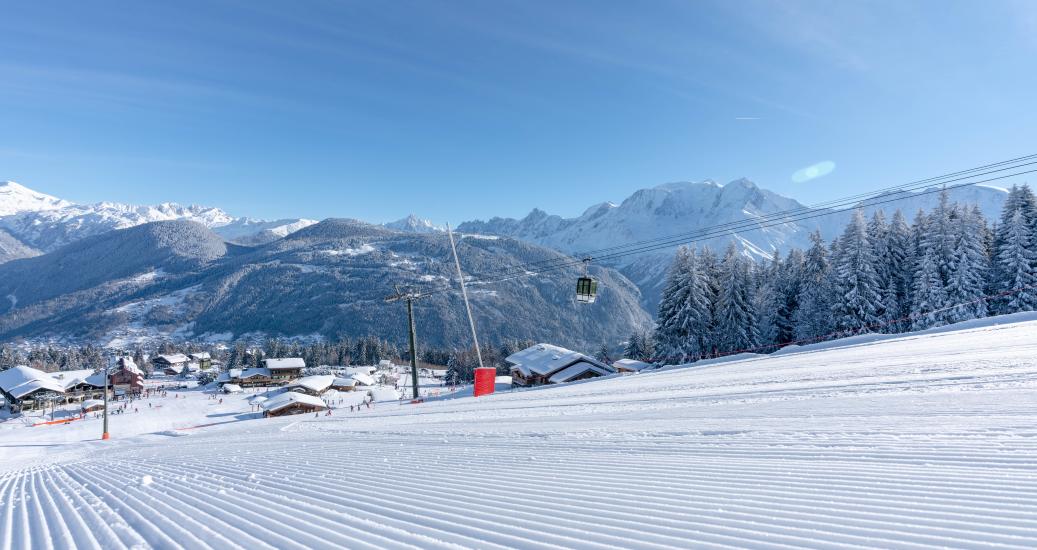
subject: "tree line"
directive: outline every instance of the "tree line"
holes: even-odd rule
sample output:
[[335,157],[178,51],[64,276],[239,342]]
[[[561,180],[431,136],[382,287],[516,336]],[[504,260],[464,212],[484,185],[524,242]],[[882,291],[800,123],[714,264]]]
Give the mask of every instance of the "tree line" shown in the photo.
[[[286,339],[270,339],[260,343],[239,341],[227,346],[215,346],[207,343],[165,341],[152,346],[140,346],[129,349],[111,349],[93,345],[43,346],[30,347],[0,344],[0,371],[19,365],[26,365],[48,372],[88,369],[101,369],[112,356],[129,356],[149,376],[152,371],[151,358],[157,354],[209,352],[213,360],[219,363],[225,368],[249,368],[262,366],[263,360],[269,358],[302,357],[310,370],[322,366],[376,365],[382,360],[390,360],[397,364],[409,363],[410,358],[409,349],[373,335],[332,341],[305,342]],[[441,348],[419,347],[418,359],[422,364],[448,367],[448,380],[454,383],[471,383],[478,363],[474,348]],[[534,343],[530,341],[507,340],[496,346],[487,346],[482,349],[484,365],[497,368],[503,374],[507,373],[505,357]]]
[[898,209],[888,221],[881,209],[866,219],[862,210],[857,210],[839,238],[827,244],[818,232],[812,233],[808,250],[793,249],[783,256],[777,253],[768,261],[758,264],[739,252],[732,243],[720,257],[709,249],[680,248],[670,266],[654,330],[635,333],[626,346],[626,357],[674,364],[743,351],[770,352],[786,345],[873,332],[893,333],[924,329],[982,317],[1037,309],[1037,200],[1027,185],[1011,188],[998,221],[990,227],[978,207],[951,203],[945,191],[931,213],[919,211],[910,225]]

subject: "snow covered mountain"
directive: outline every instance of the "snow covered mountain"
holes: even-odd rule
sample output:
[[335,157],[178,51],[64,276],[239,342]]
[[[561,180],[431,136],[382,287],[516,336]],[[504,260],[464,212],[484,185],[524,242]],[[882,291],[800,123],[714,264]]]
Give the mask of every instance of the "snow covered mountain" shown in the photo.
[[[164,203],[153,206],[140,206],[109,202],[90,204],[77,204],[35,191],[17,183],[8,181],[0,184],[0,228],[28,250],[51,251],[69,243],[113,230],[126,228],[157,221],[184,220],[195,221],[212,229],[226,240],[242,244],[259,244],[275,240],[316,222],[315,220],[295,219],[268,221],[235,217],[218,208],[198,206],[184,206],[173,203]],[[31,253],[5,254],[0,250],[0,261],[34,255]]]
[[[405,308],[383,302],[397,284],[421,290],[449,289],[456,278],[446,235],[405,233],[353,220],[329,219],[267,244],[247,247],[230,244],[200,223],[184,220],[154,222],[85,238],[47,254],[0,265],[0,342],[22,337],[52,340],[79,339],[121,347],[169,338],[220,340],[271,336],[302,337],[379,336],[403,343],[406,337]],[[540,277],[522,278],[492,285],[471,284],[468,295],[482,335],[488,343],[513,338],[557,341],[590,350],[604,339],[619,341],[633,328],[650,324],[650,317],[640,306],[639,289],[616,271],[595,266],[592,272],[604,285],[594,305],[575,305],[572,288],[579,273],[575,267]],[[456,249],[468,273],[483,273],[546,258],[556,261],[565,258],[554,250],[514,239],[459,234]],[[440,292],[416,302],[415,313],[422,345],[452,346],[462,339],[468,330],[458,292]]]
[[383,224],[385,228],[403,232],[424,234],[445,231],[445,228],[434,224],[429,220],[420,218],[413,214],[396,221]]
[[12,181],[0,182],[0,216],[8,216],[26,212],[31,212],[60,209],[71,205],[71,203],[55,197],[32,190]]
[[[770,215],[791,210],[818,215],[810,219],[767,224],[728,232],[712,232],[692,244],[721,251],[732,241],[747,255],[759,259],[770,257],[774,252],[807,247],[809,234],[817,228],[828,239],[838,236],[849,219],[851,212],[809,208],[795,200],[761,188],[748,179],[738,179],[723,186],[713,181],[671,183],[637,191],[618,205],[608,202],[593,205],[577,218],[565,218],[535,209],[523,219],[500,218],[462,223],[458,230],[479,233],[510,236],[547,246],[568,254],[579,254],[606,249],[611,249],[596,255],[607,265],[617,268],[640,287],[649,311],[654,311],[665,275],[676,246],[609,257],[615,248],[672,235],[685,235],[680,241],[687,242],[706,229],[728,224],[758,220]],[[938,200],[938,194],[901,193],[883,195],[864,206],[867,215],[880,208],[890,214],[899,207],[910,220],[917,209],[931,209]],[[997,219],[1007,193],[1003,189],[983,186],[971,186],[951,190],[951,199],[962,203],[977,204],[989,219]]]

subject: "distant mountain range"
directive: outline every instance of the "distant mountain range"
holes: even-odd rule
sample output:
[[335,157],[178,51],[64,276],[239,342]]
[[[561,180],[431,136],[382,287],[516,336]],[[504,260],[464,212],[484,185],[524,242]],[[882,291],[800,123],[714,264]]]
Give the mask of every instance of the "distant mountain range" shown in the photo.
[[[166,337],[215,341],[274,336],[335,339],[344,336],[375,335],[404,343],[406,328],[403,305],[383,302],[397,284],[415,289],[447,289],[456,280],[448,241],[438,235],[399,232],[357,221],[332,219],[304,228],[274,242],[256,246],[233,245],[200,223],[184,220],[155,222],[85,238],[41,256],[8,261],[0,269],[0,341],[22,338],[49,340],[83,339],[125,348]],[[572,288],[579,273],[575,268],[486,286],[474,282],[468,289],[482,338],[489,344],[508,338],[547,340],[591,350],[603,340],[618,341],[633,327],[651,324],[635,286],[613,270],[594,267],[593,274],[603,282],[599,300],[591,305],[575,305]],[[464,267],[472,273],[492,271],[539,260],[565,258],[550,249],[508,238],[459,235],[458,252]],[[416,302],[415,308],[421,345],[468,346],[467,322],[458,292],[440,292]]]
[[[9,180],[0,184],[0,261],[36,255],[54,250],[71,242],[110,231],[157,221],[188,220],[197,222],[211,229],[230,242],[245,244],[259,244],[275,240],[316,222],[302,218],[271,221],[232,216],[218,208],[198,206],[183,206],[173,203],[165,203],[154,206],[139,206],[108,202],[92,204],[77,204],[32,190]],[[3,246],[12,239],[22,246]]]
[[[9,182],[0,185],[0,341],[19,338],[50,339],[78,338],[124,346],[167,337],[215,340],[275,336],[331,338],[372,334],[403,341],[402,309],[381,302],[395,283],[422,288],[451,286],[450,248],[439,226],[415,216],[382,225],[331,219],[320,223],[302,218],[271,221],[234,217],[217,208],[179,205],[135,206],[104,202],[91,205],[76,204]],[[577,218],[564,218],[536,209],[522,219],[499,218],[461,223],[459,251],[467,274],[498,273],[533,262],[548,261],[671,235],[689,234],[721,224],[759,220],[769,215],[795,209],[811,218],[717,235],[693,244],[722,250],[732,241],[745,254],[758,259],[793,247],[806,248],[809,233],[818,228],[828,240],[840,234],[850,213],[811,208],[742,179],[723,185],[712,181],[671,183],[637,191],[619,204],[608,202],[593,205]],[[576,267],[471,288],[480,329],[490,341],[506,338],[530,338],[586,347],[626,337],[632,329],[650,324],[674,246],[601,260],[590,269],[601,281],[601,298],[594,305],[577,307],[572,301]],[[444,291],[417,304],[421,339],[436,345],[465,345],[465,328],[457,293]],[[952,190],[952,200],[978,205],[990,219],[997,219],[1007,193],[1000,188],[973,186]],[[884,195],[864,209],[902,210],[910,217],[937,204],[937,194]]]
[[[809,247],[808,235],[818,229],[829,240],[839,235],[849,219],[851,212],[826,209],[811,209],[795,200],[761,188],[747,179],[738,179],[723,186],[713,181],[671,183],[637,191],[619,204],[608,202],[593,205],[576,218],[564,218],[536,209],[522,219],[502,218],[462,223],[458,231],[508,236],[543,245],[570,255],[584,254],[672,235],[691,235],[719,225],[760,220],[769,215],[794,210],[810,217],[799,221],[791,221],[715,235],[688,243],[722,252],[732,241],[745,254],[757,259],[769,258],[774,252]],[[639,286],[649,311],[655,312],[665,275],[676,249],[674,246],[602,260],[605,265],[616,268]],[[938,193],[900,193],[881,196],[862,206],[868,215],[879,208],[891,214],[899,208],[910,221],[918,209],[929,210],[938,203]],[[953,189],[949,192],[952,200],[979,206],[989,219],[997,219],[1007,193],[1003,189],[978,185]]]

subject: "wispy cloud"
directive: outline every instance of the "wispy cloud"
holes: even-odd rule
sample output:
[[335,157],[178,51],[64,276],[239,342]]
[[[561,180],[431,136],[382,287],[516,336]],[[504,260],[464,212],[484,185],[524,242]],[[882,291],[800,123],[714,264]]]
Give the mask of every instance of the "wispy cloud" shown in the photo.
[[796,183],[803,183],[826,176],[833,172],[836,166],[833,161],[822,161],[797,170],[791,176],[792,181]]
[[733,118],[737,121],[752,121],[761,120],[761,117],[747,116],[737,116]]

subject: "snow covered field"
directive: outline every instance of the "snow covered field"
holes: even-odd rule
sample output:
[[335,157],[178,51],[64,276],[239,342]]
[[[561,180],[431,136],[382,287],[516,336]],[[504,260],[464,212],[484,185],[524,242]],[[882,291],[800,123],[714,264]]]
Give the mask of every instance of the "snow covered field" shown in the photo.
[[114,440],[77,442],[47,428],[17,428],[0,432],[0,545],[13,548],[234,547],[320,548],[559,547],[604,548],[937,547],[1032,548],[1037,546],[1037,318],[1023,322],[922,335],[906,335],[881,341],[482,397],[438,400],[416,405],[381,404],[358,413],[243,420],[188,430],[124,437],[113,419]]

